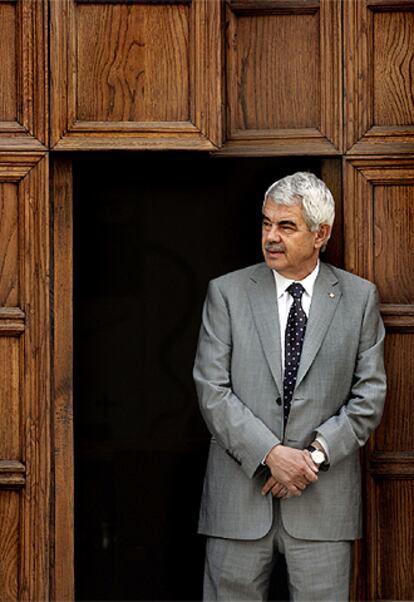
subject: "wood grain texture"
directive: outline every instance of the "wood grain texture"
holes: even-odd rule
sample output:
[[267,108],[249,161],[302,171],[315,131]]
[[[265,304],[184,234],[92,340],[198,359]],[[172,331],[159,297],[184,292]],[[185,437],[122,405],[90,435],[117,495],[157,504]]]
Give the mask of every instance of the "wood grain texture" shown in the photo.
[[0,88],[2,92],[0,96],[0,148],[27,150],[44,148],[48,137],[48,82],[47,71],[48,67],[47,0],[19,0],[15,3],[0,3],[0,18],[2,26],[0,41]]
[[230,93],[230,132],[241,130],[316,128],[320,125],[320,79],[318,71],[318,63],[314,58],[319,56],[319,14],[311,15],[260,15],[242,16],[232,19],[232,37],[230,41],[231,54],[230,59],[233,69],[229,75]]
[[0,538],[0,555],[1,559],[0,568],[0,599],[5,602],[13,602],[19,599],[19,577],[18,573],[19,543],[19,522],[20,516],[19,505],[20,501],[18,492],[0,490],[0,522],[2,535]]
[[[344,163],[345,186],[344,190],[345,230],[346,249],[345,262],[347,269],[371,280],[383,282],[386,277],[384,270],[386,266],[378,262],[378,256],[384,261],[396,261],[390,257],[385,258],[381,250],[384,240],[384,216],[377,212],[375,198],[389,198],[386,188],[395,186],[393,198],[404,210],[402,215],[394,213],[392,217],[392,223],[387,222],[387,229],[392,229],[399,228],[406,238],[404,245],[411,241],[411,235],[407,230],[406,219],[412,220],[411,202],[412,187],[414,183],[414,161],[411,156],[399,158],[385,157],[345,158]],[[412,252],[403,245],[392,249],[392,256],[397,256],[400,249],[404,254]],[[383,207],[382,211],[393,208],[383,201],[377,207]],[[381,219],[381,231],[375,222]],[[407,277],[393,275],[396,280]],[[399,272],[404,272],[399,262]],[[383,290],[384,295],[389,295],[388,290]]]
[[345,85],[345,137],[347,154],[367,154],[408,153],[414,150],[413,68],[414,14],[412,10],[412,3],[357,0],[348,0],[344,4],[344,63]]
[[0,282],[0,305],[5,307],[17,306],[19,302],[19,264],[18,260],[19,228],[18,198],[17,187],[15,183],[0,182],[0,271],[1,275]]
[[17,120],[16,105],[17,91],[16,48],[15,44],[16,40],[16,6],[12,4],[0,4],[0,20],[1,26],[0,47],[0,88],[1,92],[0,97],[0,122],[8,121],[12,122]]
[[22,450],[22,460],[27,469],[26,484],[21,494],[21,545],[19,559],[19,595],[21,600],[49,600],[49,551],[51,444],[50,415],[50,319],[49,296],[50,292],[49,209],[48,178],[48,156],[38,156],[37,161],[19,184],[22,232],[19,256],[21,279],[21,307],[25,314],[25,329],[21,356],[20,385],[22,393],[21,408],[23,418],[21,426]]
[[[256,2],[227,3],[227,140],[223,152],[231,154],[248,154],[248,148],[257,149],[251,153],[257,155],[260,147],[266,155],[273,146],[273,154],[296,153],[338,154],[342,148],[341,11],[340,3],[320,1],[320,3]],[[303,142],[306,146],[306,151],[301,148]]]
[[385,481],[381,480],[377,482],[378,511],[378,529],[377,533],[378,561],[374,568],[371,584],[370,599],[385,600],[412,600],[414,596],[414,573],[413,569],[414,547],[414,524],[412,510],[414,506],[414,480],[407,480]]
[[414,125],[414,12],[406,11],[392,13],[384,12],[375,12],[373,20],[374,62],[374,81],[373,85],[374,115],[374,125]]
[[338,267],[343,267],[344,263],[344,250],[343,227],[343,205],[342,182],[342,163],[340,159],[325,159],[321,161],[321,178],[326,184],[332,193],[335,203],[335,219],[331,237],[329,241],[327,249],[323,256],[324,260]]
[[[386,338],[385,364],[388,378],[388,389],[383,420],[364,450],[365,537],[360,547],[360,555],[365,558],[355,591],[358,599],[413,599],[414,590],[410,579],[403,584],[400,564],[405,564],[412,550],[406,538],[406,522],[411,520],[413,508],[412,498],[402,493],[411,487],[414,470],[414,456],[412,452],[414,439],[414,421],[411,409],[414,327],[414,310],[411,284],[407,284],[407,275],[411,273],[411,240],[410,230],[414,216],[411,211],[414,176],[414,162],[411,156],[401,157],[362,157],[344,159],[345,255],[345,267],[350,270],[377,283],[383,297],[382,306],[386,325],[391,325]],[[399,539],[403,546],[399,550]]]
[[412,276],[412,267],[414,263],[414,184],[403,184],[391,185],[387,182],[387,185],[375,185],[373,202],[375,235],[374,248],[374,262],[375,280],[379,289],[382,303],[404,304],[414,304],[414,284]]
[[54,474],[54,481],[53,485],[54,503],[53,530],[51,534],[52,557],[51,596],[53,600],[69,601],[74,599],[74,481],[73,436],[73,285],[72,277],[73,265],[72,163],[69,158],[59,157],[54,160],[52,170],[53,236],[54,255],[53,276],[53,366],[53,388]]
[[414,449],[414,424],[412,406],[412,381],[414,350],[414,333],[401,332],[403,333],[388,333],[385,348],[385,362],[387,367],[388,385],[388,391],[383,420],[375,435],[375,451],[394,452],[408,452]]
[[74,0],[62,0],[51,4],[51,87],[52,127],[51,144],[56,150],[75,149],[81,150],[109,148],[140,149],[176,148],[199,150],[215,150],[222,140],[221,55],[221,6],[219,0],[199,0],[190,4],[90,3],[75,4]]
[[0,373],[2,376],[0,380],[0,414],[2,417],[2,434],[0,438],[0,458],[6,458],[10,460],[21,458],[21,449],[22,447],[20,437],[21,416],[20,403],[21,394],[20,387],[20,360],[21,346],[19,338],[0,336]]
[[77,119],[81,121],[189,121],[189,6],[110,5],[81,5],[77,11],[78,30],[77,35],[77,76],[78,104]]

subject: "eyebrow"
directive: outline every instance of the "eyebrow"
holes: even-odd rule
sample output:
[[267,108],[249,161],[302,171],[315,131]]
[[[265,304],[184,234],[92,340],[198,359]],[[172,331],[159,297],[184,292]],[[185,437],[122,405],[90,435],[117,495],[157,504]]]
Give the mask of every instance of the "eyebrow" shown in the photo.
[[[297,224],[295,220],[287,219],[283,219],[277,222],[278,227],[279,226],[283,226],[288,225],[297,226]],[[263,213],[262,212],[262,217],[271,223],[274,223],[270,218]]]

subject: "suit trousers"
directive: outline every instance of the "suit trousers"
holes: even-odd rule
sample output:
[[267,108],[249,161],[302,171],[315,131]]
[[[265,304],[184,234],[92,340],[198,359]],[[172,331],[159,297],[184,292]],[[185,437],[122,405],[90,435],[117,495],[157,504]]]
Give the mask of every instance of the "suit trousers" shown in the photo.
[[257,540],[235,540],[212,537],[207,538],[203,600],[208,601],[257,601],[267,600],[270,579],[278,552],[285,555],[287,568],[290,599],[296,602],[344,602],[349,600],[352,541],[325,541],[303,540],[291,537],[284,528],[280,517],[279,500],[274,499],[274,517],[271,529],[267,535]]

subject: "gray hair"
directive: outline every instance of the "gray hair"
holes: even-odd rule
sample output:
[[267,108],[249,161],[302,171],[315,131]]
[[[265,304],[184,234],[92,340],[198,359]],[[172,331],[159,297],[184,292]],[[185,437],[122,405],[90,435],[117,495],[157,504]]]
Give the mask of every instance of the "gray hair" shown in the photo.
[[[311,173],[307,172],[297,172],[292,175],[287,176],[273,183],[265,193],[264,203],[269,199],[276,204],[281,204],[290,206],[295,205],[300,205],[303,210],[304,221],[312,232],[318,231],[322,224],[327,224],[332,227],[335,215],[335,206],[332,194],[324,182]],[[326,246],[326,242],[322,249],[323,251]]]

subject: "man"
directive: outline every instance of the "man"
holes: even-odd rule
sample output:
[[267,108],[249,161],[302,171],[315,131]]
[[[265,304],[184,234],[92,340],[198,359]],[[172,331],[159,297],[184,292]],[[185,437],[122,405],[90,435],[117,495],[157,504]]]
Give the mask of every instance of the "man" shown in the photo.
[[377,293],[374,284],[318,260],[330,237],[334,216],[334,201],[327,186],[312,174],[299,172],[274,183],[266,193],[263,207],[262,248],[265,262],[228,274],[210,282],[204,309],[194,374],[202,414],[212,435],[201,506],[199,531],[207,535],[204,593],[205,600],[265,600],[276,551],[285,554],[292,600],[347,600],[349,592],[351,541],[361,536],[361,507],[359,451],[381,419],[386,388],[383,361],[384,328],[379,314]]

